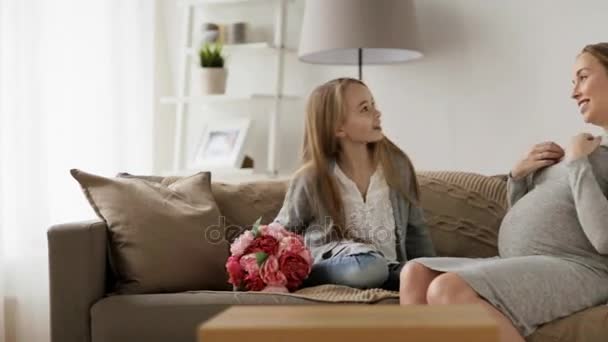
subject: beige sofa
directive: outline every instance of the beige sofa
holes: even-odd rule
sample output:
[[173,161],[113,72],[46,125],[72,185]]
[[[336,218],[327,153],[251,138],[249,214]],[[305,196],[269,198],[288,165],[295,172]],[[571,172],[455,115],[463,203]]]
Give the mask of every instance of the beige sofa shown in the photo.
[[[51,336],[53,342],[189,341],[195,341],[195,329],[198,324],[231,305],[263,304],[274,305],[288,304],[375,303],[398,303],[397,293],[374,290],[363,291],[329,286],[305,289],[292,294],[275,294],[220,291],[195,291],[176,293],[125,295],[111,294],[115,277],[108,264],[108,229],[101,220],[58,225],[49,228],[48,236],[51,318]],[[419,176],[424,210],[436,249],[441,256],[489,257],[497,254],[496,243],[498,227],[507,209],[505,177],[500,176],[490,177],[458,172],[420,172]],[[234,185],[218,183],[212,183],[212,193],[228,225],[247,226],[262,215],[264,223],[272,220],[281,207],[288,181],[270,181]],[[604,305],[583,311],[543,326],[527,340],[536,342],[577,341],[608,341],[608,306]],[[148,181],[159,182],[161,177],[145,177]],[[230,241],[235,236],[226,236]]]

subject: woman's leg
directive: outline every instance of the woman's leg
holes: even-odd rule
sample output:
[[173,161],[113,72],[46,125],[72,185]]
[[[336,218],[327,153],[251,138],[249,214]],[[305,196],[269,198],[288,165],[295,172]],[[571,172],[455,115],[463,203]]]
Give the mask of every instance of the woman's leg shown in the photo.
[[524,342],[525,340],[514,326],[509,318],[508,318],[493,306],[479,296],[461,277],[454,273],[444,273],[433,280],[428,288],[427,297],[428,304],[478,304],[485,308],[498,322],[501,341],[506,342]]
[[400,296],[400,305],[421,304],[427,304],[427,299],[426,299],[428,287],[435,278],[441,274],[441,272],[434,271],[421,264],[414,261],[409,261],[404,266],[400,274],[400,284],[399,288]]
[[305,287],[314,286],[324,284],[332,284],[343,285],[362,289],[367,288],[379,288],[387,281],[389,274],[387,261],[380,255],[376,253],[363,253],[361,254],[342,256],[335,256],[313,265],[311,273],[304,283]]

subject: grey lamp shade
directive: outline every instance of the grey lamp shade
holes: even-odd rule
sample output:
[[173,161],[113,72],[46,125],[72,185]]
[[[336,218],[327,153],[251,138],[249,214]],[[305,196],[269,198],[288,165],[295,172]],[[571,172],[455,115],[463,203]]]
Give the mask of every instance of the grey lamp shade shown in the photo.
[[386,64],[402,62],[421,57],[422,53],[417,48],[417,36],[414,6],[412,1],[408,0],[306,0],[298,57],[301,61],[317,64],[338,64],[355,65],[359,63],[358,56],[359,48],[363,49],[362,54],[363,64]]

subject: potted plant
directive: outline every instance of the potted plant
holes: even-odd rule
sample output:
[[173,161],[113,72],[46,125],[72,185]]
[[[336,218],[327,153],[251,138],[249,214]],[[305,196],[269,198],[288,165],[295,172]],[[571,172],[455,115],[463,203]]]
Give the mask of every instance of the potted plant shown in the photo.
[[225,94],[227,74],[227,70],[224,66],[225,59],[222,53],[222,45],[213,43],[205,43],[199,52],[199,56],[201,69],[201,89],[204,94]]

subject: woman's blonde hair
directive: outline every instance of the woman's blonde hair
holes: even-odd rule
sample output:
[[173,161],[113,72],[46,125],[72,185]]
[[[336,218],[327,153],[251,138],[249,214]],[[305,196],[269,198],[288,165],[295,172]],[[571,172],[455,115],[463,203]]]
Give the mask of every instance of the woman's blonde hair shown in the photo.
[[602,43],[591,44],[586,46],[582,49],[581,53],[588,53],[595,57],[603,66],[608,74],[608,42],[600,42]]
[[[338,78],[323,84],[314,89],[307,102],[302,164],[299,172],[306,172],[311,175],[314,196],[320,203],[314,203],[317,213],[323,212],[321,207],[330,215],[337,233],[344,237],[350,234],[346,230],[343,204],[335,178],[330,173],[330,162],[337,160],[340,147],[336,134],[337,127],[346,119],[346,106],[345,95],[347,87],[354,84],[366,85],[361,81],[350,78]],[[368,144],[374,163],[379,162],[383,169],[384,175],[390,188],[396,190],[406,199],[413,203],[417,204],[419,200],[419,188],[414,168],[408,156],[398,147],[385,137],[380,141]]]

